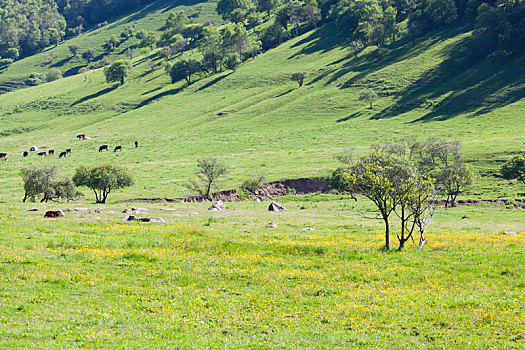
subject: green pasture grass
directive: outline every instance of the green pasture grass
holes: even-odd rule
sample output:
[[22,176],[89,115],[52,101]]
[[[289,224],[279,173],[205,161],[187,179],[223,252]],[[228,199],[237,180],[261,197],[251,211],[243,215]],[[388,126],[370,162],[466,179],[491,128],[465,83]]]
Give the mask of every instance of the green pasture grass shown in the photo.
[[[476,174],[474,185],[461,197],[479,199],[516,198],[525,190],[515,181],[505,181],[497,175],[505,158],[525,148],[523,116],[525,107],[519,88],[523,83],[522,58],[514,58],[503,68],[484,60],[467,69],[452,73],[445,61],[468,35],[461,27],[433,33],[415,42],[399,42],[389,47],[389,53],[381,60],[376,59],[372,48],[367,49],[355,59],[332,26],[328,25],[305,34],[240,65],[237,71],[199,78],[189,86],[182,82],[173,85],[159,64],[152,72],[141,55],[132,60],[132,71],[123,86],[106,84],[101,69],[0,96],[0,151],[9,153],[9,161],[0,165],[1,198],[8,201],[22,195],[19,169],[29,165],[57,165],[64,175],[71,176],[78,164],[118,163],[129,168],[137,181],[133,187],[111,196],[110,200],[138,197],[181,197],[189,195],[183,184],[194,172],[197,158],[208,156],[217,157],[230,166],[229,176],[222,182],[222,189],[237,187],[244,179],[261,174],[272,180],[313,176],[327,176],[338,164],[333,157],[349,147],[355,147],[358,154],[364,153],[373,143],[398,142],[408,138],[437,137],[462,141],[466,161]],[[33,154],[25,160],[20,154],[32,146],[52,148],[56,150],[73,149],[72,156],[65,159],[39,159]],[[361,90],[370,86],[380,94],[373,110],[367,110],[367,103],[358,99]],[[300,88],[287,77],[294,71],[304,71],[308,74],[304,86]],[[123,145],[122,153],[97,153],[100,144]],[[91,140],[77,141],[75,135],[85,133]],[[197,52],[189,50],[182,58],[199,57]],[[140,141],[138,150],[132,145],[135,140]]]
[[[139,40],[134,37],[124,40],[119,36],[128,25],[135,25],[135,33],[141,30],[156,32],[158,39],[164,29],[165,21],[171,11],[184,11],[194,23],[204,23],[208,21],[215,21],[222,23],[216,12],[216,2],[191,1],[179,0],[181,1],[163,0],[152,3],[139,9],[130,8],[130,12],[126,15],[109,21],[108,25],[98,28],[94,26],[88,28],[78,36],[62,42],[56,47],[49,47],[42,52],[28,57],[15,62],[6,69],[0,72],[0,84],[12,81],[22,81],[28,78],[31,73],[47,74],[52,68],[57,68],[66,76],[77,74],[79,69],[90,64],[80,56],[84,50],[89,48],[95,51],[95,62],[104,57],[110,60],[126,59],[126,50],[137,45]],[[115,36],[120,43],[113,52],[107,52],[101,47],[111,36]],[[82,47],[80,53],[74,58],[68,48],[71,43]]]
[[[5,348],[50,348],[63,347],[86,348],[280,349],[485,348],[521,348],[525,345],[523,252],[525,232],[521,211],[495,207],[465,206],[439,210],[427,233],[427,243],[421,252],[410,243],[403,252],[382,252],[383,233],[370,205],[361,199],[356,203],[347,197],[318,195],[279,198],[279,202],[290,210],[283,212],[267,212],[267,203],[248,202],[228,203],[226,212],[207,212],[208,203],[164,204],[132,204],[147,209],[147,217],[163,216],[166,224],[121,222],[122,210],[131,207],[130,203],[99,206],[84,202],[77,205],[101,209],[101,213],[67,211],[64,219],[43,219],[43,209],[74,208],[69,204],[34,204],[40,212],[24,212],[28,205],[14,204],[0,212],[0,229],[3,238],[0,250],[1,346]],[[266,228],[269,222],[277,223],[278,228]],[[500,234],[513,229],[516,235]],[[316,231],[299,232],[309,226]],[[200,216],[188,216],[195,211]]]

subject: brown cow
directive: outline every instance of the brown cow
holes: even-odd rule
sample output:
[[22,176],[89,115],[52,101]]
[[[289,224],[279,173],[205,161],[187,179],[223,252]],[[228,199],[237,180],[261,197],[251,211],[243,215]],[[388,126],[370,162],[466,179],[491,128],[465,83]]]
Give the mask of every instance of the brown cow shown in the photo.
[[66,157],[67,153],[64,151],[62,152],[60,152],[59,157],[59,158]]
[[69,154],[71,153],[71,149],[66,149],[66,153]]
[[122,146],[118,145],[120,146],[116,146],[114,149],[114,152],[119,151],[123,150],[122,149]]
[[48,155],[51,155],[49,156],[54,155],[55,151],[52,149],[51,148],[48,152]]
[[49,210],[44,214],[44,218],[57,218],[65,215],[64,214],[61,210]]
[[46,152],[44,151],[42,152],[37,153],[38,156],[46,156]]
[[77,139],[81,140],[85,140],[86,136],[85,134],[79,134],[78,136],[77,134]]

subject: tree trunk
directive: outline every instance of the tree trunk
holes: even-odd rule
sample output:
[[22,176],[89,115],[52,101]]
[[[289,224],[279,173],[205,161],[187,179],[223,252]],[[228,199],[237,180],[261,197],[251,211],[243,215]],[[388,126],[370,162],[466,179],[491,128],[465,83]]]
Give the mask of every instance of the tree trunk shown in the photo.
[[383,219],[385,223],[385,246],[386,250],[388,250],[390,249],[389,232],[389,226],[388,217],[383,216]]

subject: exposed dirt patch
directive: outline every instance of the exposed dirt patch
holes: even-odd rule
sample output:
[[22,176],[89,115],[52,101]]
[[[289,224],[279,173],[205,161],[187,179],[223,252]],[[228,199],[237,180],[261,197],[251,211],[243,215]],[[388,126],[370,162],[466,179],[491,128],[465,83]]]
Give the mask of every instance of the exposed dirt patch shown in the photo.
[[[315,178],[303,178],[301,179],[295,179],[272,182],[261,188],[256,190],[252,193],[246,194],[242,194],[240,188],[217,192],[212,194],[212,201],[220,200],[233,202],[246,199],[248,195],[251,200],[271,200],[287,194],[294,194],[323,193],[327,193],[331,190],[327,181]],[[185,202],[207,202],[211,201],[202,196],[190,196],[185,198],[177,198],[173,199],[163,198],[138,198],[120,202],[160,202],[164,203]]]
[[[243,194],[240,188],[217,192],[212,194],[212,201],[223,200],[223,201],[234,202],[249,198],[253,200],[272,200],[280,196],[292,194],[302,195],[312,193],[329,193],[331,189],[327,181],[316,178],[302,178],[271,182],[261,188],[256,190],[252,193],[247,194]],[[507,208],[525,209],[525,199],[505,200],[495,199],[493,200],[460,200],[456,201],[456,205],[473,205],[490,204],[509,207]],[[119,202],[155,202],[159,203],[196,202],[211,202],[203,196],[190,196],[183,198],[176,198],[172,199],[166,198],[137,198]],[[444,206],[446,201],[437,201],[436,204],[440,206]]]

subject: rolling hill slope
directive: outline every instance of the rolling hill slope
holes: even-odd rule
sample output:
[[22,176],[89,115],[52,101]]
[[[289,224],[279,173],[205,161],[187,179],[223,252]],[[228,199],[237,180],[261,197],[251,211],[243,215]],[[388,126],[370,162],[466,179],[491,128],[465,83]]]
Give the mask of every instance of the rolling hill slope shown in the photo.
[[[182,83],[172,84],[159,63],[152,72],[142,56],[134,57],[132,73],[123,86],[106,84],[101,69],[39,86],[0,95],[0,151],[10,153],[9,161],[1,165],[2,200],[23,194],[18,173],[21,167],[33,164],[55,165],[70,176],[78,164],[119,163],[131,168],[137,180],[137,185],[111,198],[115,200],[134,197],[173,197],[189,194],[182,184],[194,171],[196,159],[203,156],[217,156],[232,167],[223,188],[236,187],[247,177],[263,174],[270,180],[310,176],[326,176],[337,164],[333,157],[349,146],[362,150],[376,143],[415,138],[439,137],[463,141],[467,160],[478,175],[475,185],[467,195],[471,198],[513,198],[522,190],[517,184],[497,178],[497,173],[502,161],[525,146],[524,57],[511,58],[504,67],[486,59],[468,67],[458,65],[454,55],[458,46],[469,34],[468,30],[458,27],[432,33],[415,42],[397,42],[381,57],[370,47],[355,58],[331,24],[298,37],[243,63],[236,71],[201,78],[188,86]],[[159,7],[145,15],[135,14],[75,39],[77,43],[103,41],[113,30],[116,34],[128,23],[135,21],[137,29],[158,27],[167,8]],[[22,157],[22,152],[32,145],[57,149],[73,148],[73,155],[68,159]],[[45,59],[43,53],[21,61],[0,75],[0,81],[19,71],[30,71]],[[358,99],[363,88],[372,88],[380,95],[373,110],[367,109],[367,103]],[[299,88],[288,77],[297,70],[307,72],[306,84]],[[123,145],[123,153],[98,153],[99,144]],[[203,3],[187,9],[187,13],[200,6],[204,18],[208,18],[212,3]],[[91,140],[77,141],[74,136],[84,132]],[[75,70],[75,63],[69,61],[63,65]],[[191,51],[184,54],[184,58],[199,56]],[[136,149],[131,146],[136,139],[141,146]],[[67,41],[58,48],[67,50]]]

